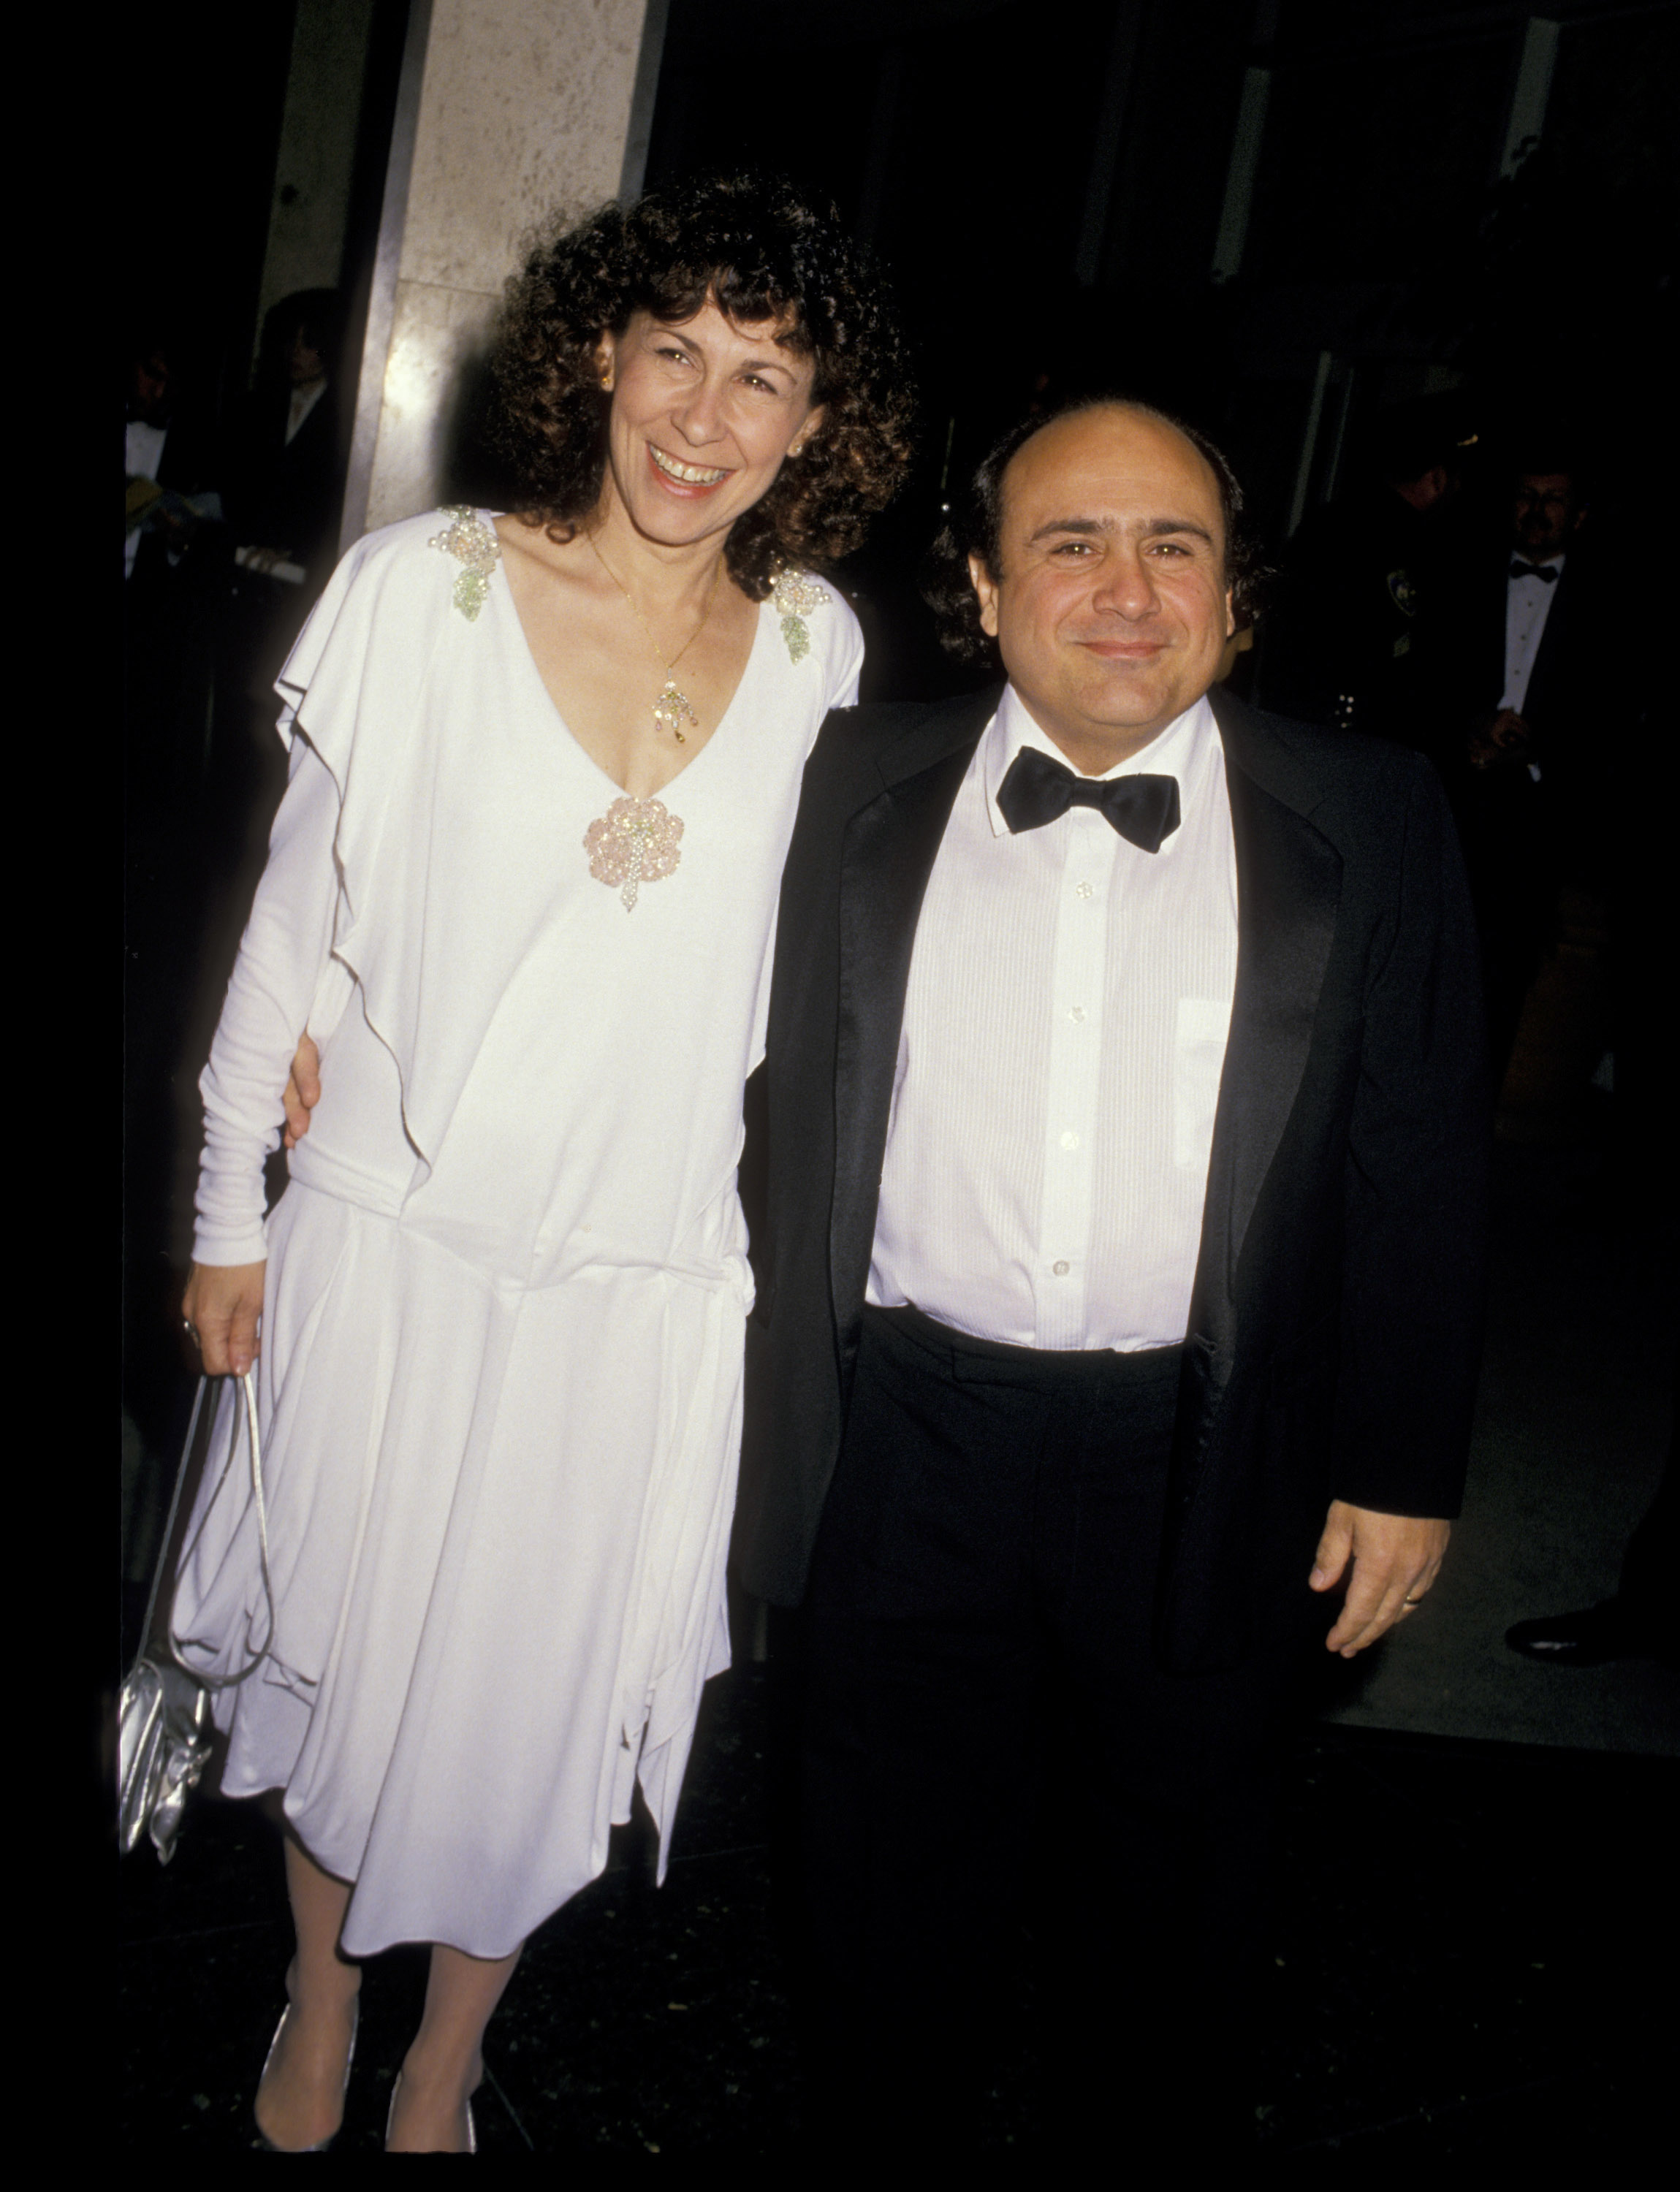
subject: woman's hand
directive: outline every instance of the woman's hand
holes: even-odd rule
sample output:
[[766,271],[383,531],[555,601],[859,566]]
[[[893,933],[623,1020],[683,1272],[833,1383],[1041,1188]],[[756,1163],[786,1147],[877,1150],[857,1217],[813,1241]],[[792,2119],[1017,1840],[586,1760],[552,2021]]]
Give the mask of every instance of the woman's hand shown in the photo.
[[227,1267],[192,1265],[181,1309],[200,1352],[203,1370],[209,1375],[245,1374],[260,1352],[258,1322],[262,1307],[266,1262]]
[[285,1122],[283,1145],[289,1153],[309,1132],[309,1111],[318,1103],[321,1093],[319,1049],[306,1032],[300,1042],[283,1099]]

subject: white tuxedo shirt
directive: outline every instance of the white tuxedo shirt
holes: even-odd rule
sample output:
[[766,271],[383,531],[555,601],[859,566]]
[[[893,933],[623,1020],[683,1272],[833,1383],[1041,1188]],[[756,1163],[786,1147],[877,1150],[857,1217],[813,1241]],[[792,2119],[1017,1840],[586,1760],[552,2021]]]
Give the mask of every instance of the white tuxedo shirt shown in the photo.
[[1029,745],[1066,763],[1011,687],[980,740],[956,799],[920,911],[901,1032],[867,1299],[880,1307],[910,1303],[941,1322],[977,1337],[1044,1350],[1137,1350],[1177,1343],[1185,1336],[1237,966],[1237,873],[1222,743],[1205,697],[1108,777],[1161,772],[1179,779],[1181,824],[1153,855],[1121,837],[1099,811],[1077,806],[1048,825],[1013,836],[996,798],[1014,756]]

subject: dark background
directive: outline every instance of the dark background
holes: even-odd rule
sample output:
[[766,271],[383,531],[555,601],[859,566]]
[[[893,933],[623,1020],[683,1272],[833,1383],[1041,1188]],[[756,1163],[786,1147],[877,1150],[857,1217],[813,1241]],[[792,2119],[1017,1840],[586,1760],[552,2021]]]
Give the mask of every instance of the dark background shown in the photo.
[[[230,9],[224,0],[176,0],[166,13],[125,23],[123,65],[133,111],[152,117],[191,117],[191,132],[149,145],[120,203],[122,317],[129,345],[166,336],[182,380],[180,408],[197,429],[226,448],[253,379],[259,302],[297,10],[289,0]],[[342,351],[352,394],[376,248],[409,0],[375,0],[339,285],[349,306]]]
[[[784,168],[833,201],[892,274],[917,351],[923,413],[918,473],[854,573],[874,645],[868,677],[879,697],[938,687],[942,673],[900,583],[937,524],[941,493],[1029,403],[1093,387],[1123,389],[1190,418],[1227,448],[1272,546],[1286,533],[1321,352],[1331,357],[1307,505],[1342,495],[1359,479],[1374,419],[1403,400],[1456,390],[1475,448],[1466,500],[1494,499],[1511,446],[1538,423],[1586,443],[1600,476],[1595,524],[1652,534],[1652,458],[1671,447],[1678,13],[1672,6],[1556,6],[1562,29],[1543,140],[1512,179],[1498,172],[1529,9],[1414,0],[1352,6],[1324,0],[819,0],[779,20],[747,0],[673,0],[649,152],[648,183],[697,165],[758,163]],[[1271,87],[1240,266],[1228,280],[1213,271],[1245,71],[1269,70]]]
[[[1561,33],[1542,139],[1513,178],[1499,173],[1530,6],[1443,0],[817,0],[783,11],[749,0],[671,0],[646,174],[648,186],[696,166],[769,165],[832,203],[889,271],[914,342],[923,411],[917,473],[849,577],[872,614],[877,693],[936,688],[946,676],[900,585],[936,527],[942,491],[1027,404],[1092,387],[1120,388],[1188,416],[1227,447],[1272,545],[1287,532],[1321,355],[1329,361],[1306,506],[1345,495],[1358,478],[1377,415],[1409,397],[1457,391],[1475,447],[1469,497],[1489,496],[1511,445],[1537,420],[1585,444],[1597,471],[1594,530],[1631,528],[1643,545],[1663,523],[1649,484],[1671,460],[1680,22],[1674,0],[1552,0]],[[149,160],[123,207],[128,319],[183,328],[196,408],[226,425],[245,395],[294,10],[186,1],[132,37],[125,64],[141,107],[195,117],[191,154]],[[344,357],[354,368],[375,243],[408,0],[379,0],[340,283],[349,307]],[[1228,279],[1213,271],[1246,71],[1266,70],[1271,83],[1239,265]],[[459,490],[475,486],[468,431]]]

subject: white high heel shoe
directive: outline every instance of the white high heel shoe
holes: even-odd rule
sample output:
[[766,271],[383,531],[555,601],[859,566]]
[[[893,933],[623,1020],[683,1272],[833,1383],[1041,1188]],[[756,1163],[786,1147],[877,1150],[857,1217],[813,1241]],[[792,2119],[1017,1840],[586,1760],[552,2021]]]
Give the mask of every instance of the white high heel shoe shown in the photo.
[[[387,2118],[386,2144],[388,2151],[397,2096],[403,2081],[403,2073],[399,2070],[394,2081]],[[466,2152],[476,2155],[476,2131],[471,2096],[466,2103],[467,2143]]]
[[[257,2140],[261,2149],[272,2152],[325,2152],[330,2149],[338,2134],[336,2131],[305,2149],[289,2149],[277,2147],[256,2123]],[[259,2081],[259,2091],[279,2045],[292,2006],[289,2001],[277,2025]],[[353,2011],[351,2040],[345,2068],[343,2091],[346,2098],[354,2059],[359,2019],[359,1998]],[[253,2102],[253,2120],[256,2122]]]

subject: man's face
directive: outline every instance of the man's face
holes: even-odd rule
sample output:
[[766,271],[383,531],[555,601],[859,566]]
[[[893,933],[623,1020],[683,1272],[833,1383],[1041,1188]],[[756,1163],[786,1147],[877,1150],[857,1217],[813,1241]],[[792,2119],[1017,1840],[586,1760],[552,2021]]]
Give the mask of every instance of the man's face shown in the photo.
[[1513,541],[1518,553],[1529,562],[1542,562],[1563,553],[1584,513],[1576,499],[1571,477],[1564,473],[1522,475],[1517,481],[1513,507]]
[[288,368],[290,384],[294,388],[306,388],[325,377],[326,368],[323,353],[310,341],[307,330],[300,327],[294,333],[288,353]]
[[150,425],[163,425],[168,423],[170,399],[170,368],[167,357],[159,351],[134,360],[132,386],[132,408],[136,416]]
[[1008,675],[1034,719],[1085,773],[1100,773],[1138,751],[1192,704],[1213,682],[1234,622],[1225,571],[1226,544],[1218,483],[1206,460],[1176,430],[1141,413],[1107,406],[1053,421],[1017,451],[1004,473],[997,578],[970,558],[984,629],[997,639]]

